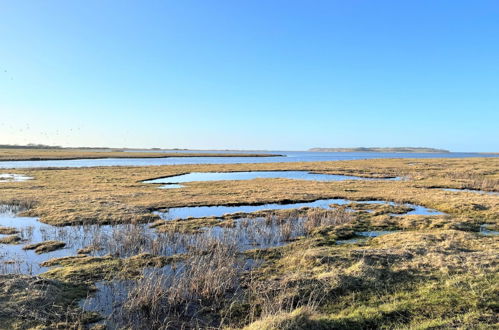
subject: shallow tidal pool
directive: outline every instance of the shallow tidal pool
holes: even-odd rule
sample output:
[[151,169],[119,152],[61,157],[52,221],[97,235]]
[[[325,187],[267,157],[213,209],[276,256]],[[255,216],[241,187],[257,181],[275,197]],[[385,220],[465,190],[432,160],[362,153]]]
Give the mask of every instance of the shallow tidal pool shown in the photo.
[[179,175],[142,181],[145,183],[158,184],[164,184],[159,188],[167,189],[183,187],[181,183],[194,182],[224,181],[245,180],[250,180],[260,178],[279,178],[299,180],[322,181],[334,181],[357,180],[401,180],[397,177],[391,178],[377,178],[343,175],[319,173],[314,173],[306,171],[248,171],[244,172],[195,172]]

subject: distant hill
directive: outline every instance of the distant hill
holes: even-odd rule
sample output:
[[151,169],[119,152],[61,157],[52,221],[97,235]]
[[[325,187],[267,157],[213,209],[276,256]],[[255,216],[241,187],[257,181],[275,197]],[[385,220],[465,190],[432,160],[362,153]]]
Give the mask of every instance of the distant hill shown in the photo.
[[391,147],[386,148],[370,147],[359,147],[355,148],[312,148],[308,151],[317,152],[372,152],[395,153],[449,153],[450,151],[442,149],[429,148],[419,147]]

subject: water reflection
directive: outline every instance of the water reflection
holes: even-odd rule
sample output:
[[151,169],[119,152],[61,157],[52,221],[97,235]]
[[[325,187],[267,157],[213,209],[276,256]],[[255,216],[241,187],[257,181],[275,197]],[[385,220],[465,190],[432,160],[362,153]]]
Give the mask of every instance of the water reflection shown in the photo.
[[194,172],[186,174],[155,179],[143,181],[146,183],[151,183],[156,184],[161,183],[166,184],[160,188],[175,188],[182,187],[181,183],[200,181],[204,182],[209,181],[247,180],[259,178],[281,178],[299,180],[328,181],[359,180],[400,180],[400,178],[372,178],[353,176],[318,173],[313,173],[306,171],[251,171],[247,172]]

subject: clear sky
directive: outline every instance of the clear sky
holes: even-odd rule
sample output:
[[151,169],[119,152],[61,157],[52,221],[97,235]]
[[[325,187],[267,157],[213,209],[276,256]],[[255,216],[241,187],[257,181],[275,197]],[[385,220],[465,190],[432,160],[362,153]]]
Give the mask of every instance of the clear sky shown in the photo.
[[71,146],[222,148],[300,150],[315,147],[392,146],[426,146],[462,151],[499,151],[499,1],[460,0],[438,1],[328,0],[324,1],[260,0],[175,0],[142,1],[62,0],[0,0],[0,143],[38,143]]

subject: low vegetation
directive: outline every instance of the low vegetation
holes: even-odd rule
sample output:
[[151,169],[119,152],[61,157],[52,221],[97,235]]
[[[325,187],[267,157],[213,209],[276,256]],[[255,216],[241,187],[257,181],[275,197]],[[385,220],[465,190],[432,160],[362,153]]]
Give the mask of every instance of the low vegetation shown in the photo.
[[40,254],[54,251],[65,247],[66,243],[58,241],[45,241],[38,243],[25,245],[23,248],[25,250],[33,250],[37,253]]
[[0,234],[3,235],[12,235],[17,234],[20,232],[16,229],[11,227],[0,226]]
[[78,301],[86,296],[86,291],[78,286],[26,275],[0,275],[0,304],[2,307],[0,311],[0,328],[5,329],[45,329],[49,328],[70,329],[75,329],[97,319],[98,316],[91,313],[84,313],[77,306]]
[[16,235],[8,235],[6,236],[0,237],[0,244],[17,244],[21,242],[22,240],[22,238],[20,236]]
[[82,255],[52,259],[41,264],[43,267],[54,267],[42,275],[43,277],[79,284],[84,283],[88,284],[107,279],[112,279],[119,275],[127,278],[141,276],[141,270],[145,267],[161,267],[168,263],[172,258],[153,256],[149,254],[140,254],[129,258],[122,259],[109,256],[101,257],[95,257]]
[[279,254],[268,259],[266,264],[254,272],[253,276],[257,278],[251,299],[249,320],[255,319],[247,329],[286,329],[301,325],[319,329],[412,328],[424,329],[443,328],[492,328],[497,325],[497,301],[499,297],[497,249],[499,245],[498,237],[485,237],[475,234],[452,230],[435,230],[394,233],[370,240],[367,244],[356,244],[349,246],[325,246],[309,240],[296,243],[280,249]]

